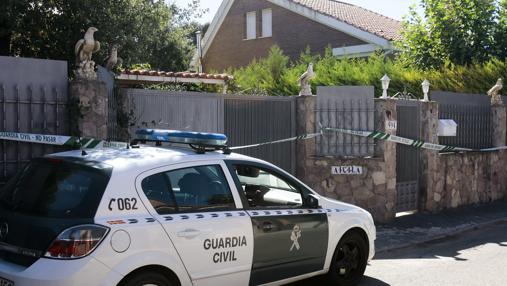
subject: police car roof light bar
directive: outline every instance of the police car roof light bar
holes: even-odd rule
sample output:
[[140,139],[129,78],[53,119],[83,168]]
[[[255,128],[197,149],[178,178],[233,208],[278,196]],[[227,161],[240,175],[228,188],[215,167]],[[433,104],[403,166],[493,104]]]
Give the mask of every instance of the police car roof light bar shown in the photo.
[[162,143],[172,143],[187,144],[199,154],[203,154],[207,152],[219,150],[223,150],[226,155],[231,153],[226,144],[228,140],[227,136],[223,134],[195,132],[171,130],[151,129],[140,129],[136,131],[136,137],[131,145],[135,145],[139,142],[155,142],[157,146],[161,146]]

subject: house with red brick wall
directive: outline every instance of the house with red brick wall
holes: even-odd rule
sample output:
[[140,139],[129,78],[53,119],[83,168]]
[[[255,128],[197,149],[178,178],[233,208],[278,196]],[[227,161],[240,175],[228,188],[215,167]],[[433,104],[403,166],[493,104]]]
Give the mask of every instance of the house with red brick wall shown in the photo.
[[338,57],[364,57],[379,49],[388,52],[393,50],[393,41],[398,39],[401,26],[401,22],[354,5],[334,0],[223,0],[219,9],[203,38],[198,35],[198,47],[193,62],[193,69],[209,72],[213,71],[220,72],[230,67],[236,68],[248,65],[255,58],[262,58],[266,56],[272,46],[277,45],[293,60],[297,59],[308,46],[313,53],[323,53],[327,47],[331,46],[334,55]]

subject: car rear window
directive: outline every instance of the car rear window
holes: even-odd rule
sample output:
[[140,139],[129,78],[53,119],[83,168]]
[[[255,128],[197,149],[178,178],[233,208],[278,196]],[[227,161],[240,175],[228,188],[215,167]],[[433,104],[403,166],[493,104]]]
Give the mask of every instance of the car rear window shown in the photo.
[[90,218],[94,216],[110,177],[111,168],[98,163],[88,162],[72,162],[59,159],[46,159],[34,159],[12,179],[6,185],[0,193],[0,206],[7,210],[25,214],[53,218]]

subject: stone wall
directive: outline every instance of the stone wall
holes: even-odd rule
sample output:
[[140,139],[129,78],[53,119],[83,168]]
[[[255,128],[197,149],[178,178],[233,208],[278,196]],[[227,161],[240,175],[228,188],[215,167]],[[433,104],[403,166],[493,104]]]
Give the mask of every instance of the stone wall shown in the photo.
[[432,188],[428,195],[426,206],[427,211],[437,212],[447,208],[456,208],[462,206],[480,203],[487,203],[506,198],[507,182],[507,178],[505,168],[505,162],[507,162],[507,151],[495,151],[497,152],[483,153],[443,154],[438,157],[438,164],[439,168],[435,174]]
[[[325,196],[362,207],[371,212],[377,222],[386,222],[392,220],[396,213],[396,144],[376,139],[374,158],[352,158],[322,157],[316,156],[315,139],[297,142],[297,176],[319,193]],[[437,212],[447,208],[453,208],[480,203],[486,203],[507,198],[507,174],[505,167],[507,160],[507,151],[441,154],[432,150],[421,150],[420,186],[418,211]],[[421,140],[438,144],[438,130],[439,108],[436,102],[420,102]],[[315,133],[315,110],[316,96],[310,97],[298,97],[297,102],[297,135]],[[385,123],[388,116],[392,120],[397,120],[396,101],[391,99],[375,99],[375,130],[393,134],[395,131],[386,131]],[[505,145],[506,138],[506,114],[504,106],[492,106],[494,143],[496,147]],[[362,168],[362,173],[355,175],[337,175],[332,173],[333,166],[356,166]]]
[[[354,204],[364,208],[371,212],[375,220],[381,222],[387,222],[395,217],[396,185],[396,144],[380,140],[376,141],[375,158],[360,158],[350,159],[330,157],[319,157],[315,155],[315,139],[297,142],[297,176],[319,193],[327,197]],[[297,134],[315,133],[315,104],[316,96],[298,98],[297,113]],[[392,120],[396,120],[396,106],[394,100],[386,100],[376,99],[375,104],[375,130],[386,131],[385,123],[388,116]],[[354,175],[332,175],[333,166],[356,166],[362,168],[362,174]]]
[[[423,209],[434,213],[447,208],[453,208],[480,203],[486,203],[507,198],[507,172],[505,168],[507,161],[507,150],[500,151],[440,154],[427,152],[423,159],[429,162],[425,167],[424,188],[425,204]],[[493,147],[506,146],[506,107],[502,104],[492,106],[493,138]],[[439,114],[427,113],[425,118],[421,118],[426,122],[434,122]]]
[[[316,156],[316,139],[311,140],[300,140],[296,142],[296,176],[319,193],[327,197],[360,206],[371,212],[377,222],[387,222],[396,217],[396,143],[376,139],[373,158],[345,158]],[[505,168],[507,161],[507,151],[441,154],[431,150],[422,150],[421,155],[419,211],[428,211],[435,212],[448,208],[452,208],[479,203],[486,203],[507,198],[507,172]],[[75,81],[71,83],[71,96],[79,102],[81,113],[79,128],[83,136],[98,138],[107,138],[102,132],[107,132],[107,94],[103,83]],[[301,96],[296,99],[296,130],[298,135],[316,133],[316,96]],[[438,104],[434,102],[420,103],[421,139],[427,142],[438,143]],[[374,130],[394,135],[395,131],[387,129],[386,120],[397,120],[396,99],[375,99]],[[505,106],[492,106],[494,144],[503,147],[506,143],[507,123]],[[358,174],[339,175],[333,173],[333,168],[346,166],[357,166],[363,170]],[[124,98],[118,101],[118,108],[127,118],[128,110],[128,101]]]
[[[361,207],[371,212],[375,220],[381,222],[385,222],[391,220],[395,215],[395,198],[396,182],[394,165],[385,162],[382,158],[354,159],[322,158],[314,157],[306,160],[306,167],[308,170],[308,176],[302,179],[320,194],[330,198],[353,204]],[[362,167],[363,174],[359,175],[333,175],[331,172],[333,166],[357,166]]]

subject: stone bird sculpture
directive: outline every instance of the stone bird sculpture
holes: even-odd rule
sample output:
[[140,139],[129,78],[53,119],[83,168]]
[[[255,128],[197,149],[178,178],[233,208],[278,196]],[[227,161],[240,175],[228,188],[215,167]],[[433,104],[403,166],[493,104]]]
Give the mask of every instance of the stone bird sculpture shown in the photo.
[[92,60],[92,54],[98,52],[100,49],[100,43],[94,39],[94,33],[98,31],[98,29],[94,27],[90,27],[85,34],[83,39],[78,41],[75,46],[75,52],[77,59],[78,63],[80,63]]
[[108,56],[105,60],[105,65],[106,69],[110,70],[110,71],[114,69],[117,66],[121,65],[123,62],[123,60],[119,57],[118,56],[118,52],[119,46],[117,45],[112,45]]
[[310,80],[314,78],[315,74],[313,70],[313,62],[308,65],[307,71],[300,76],[299,80],[299,84],[301,88],[300,95],[301,96],[313,95],[312,94],[310,83]]
[[496,85],[491,88],[487,93],[491,98],[491,104],[502,104],[502,100],[500,96],[500,92],[503,88],[503,81],[500,77],[497,82]]

